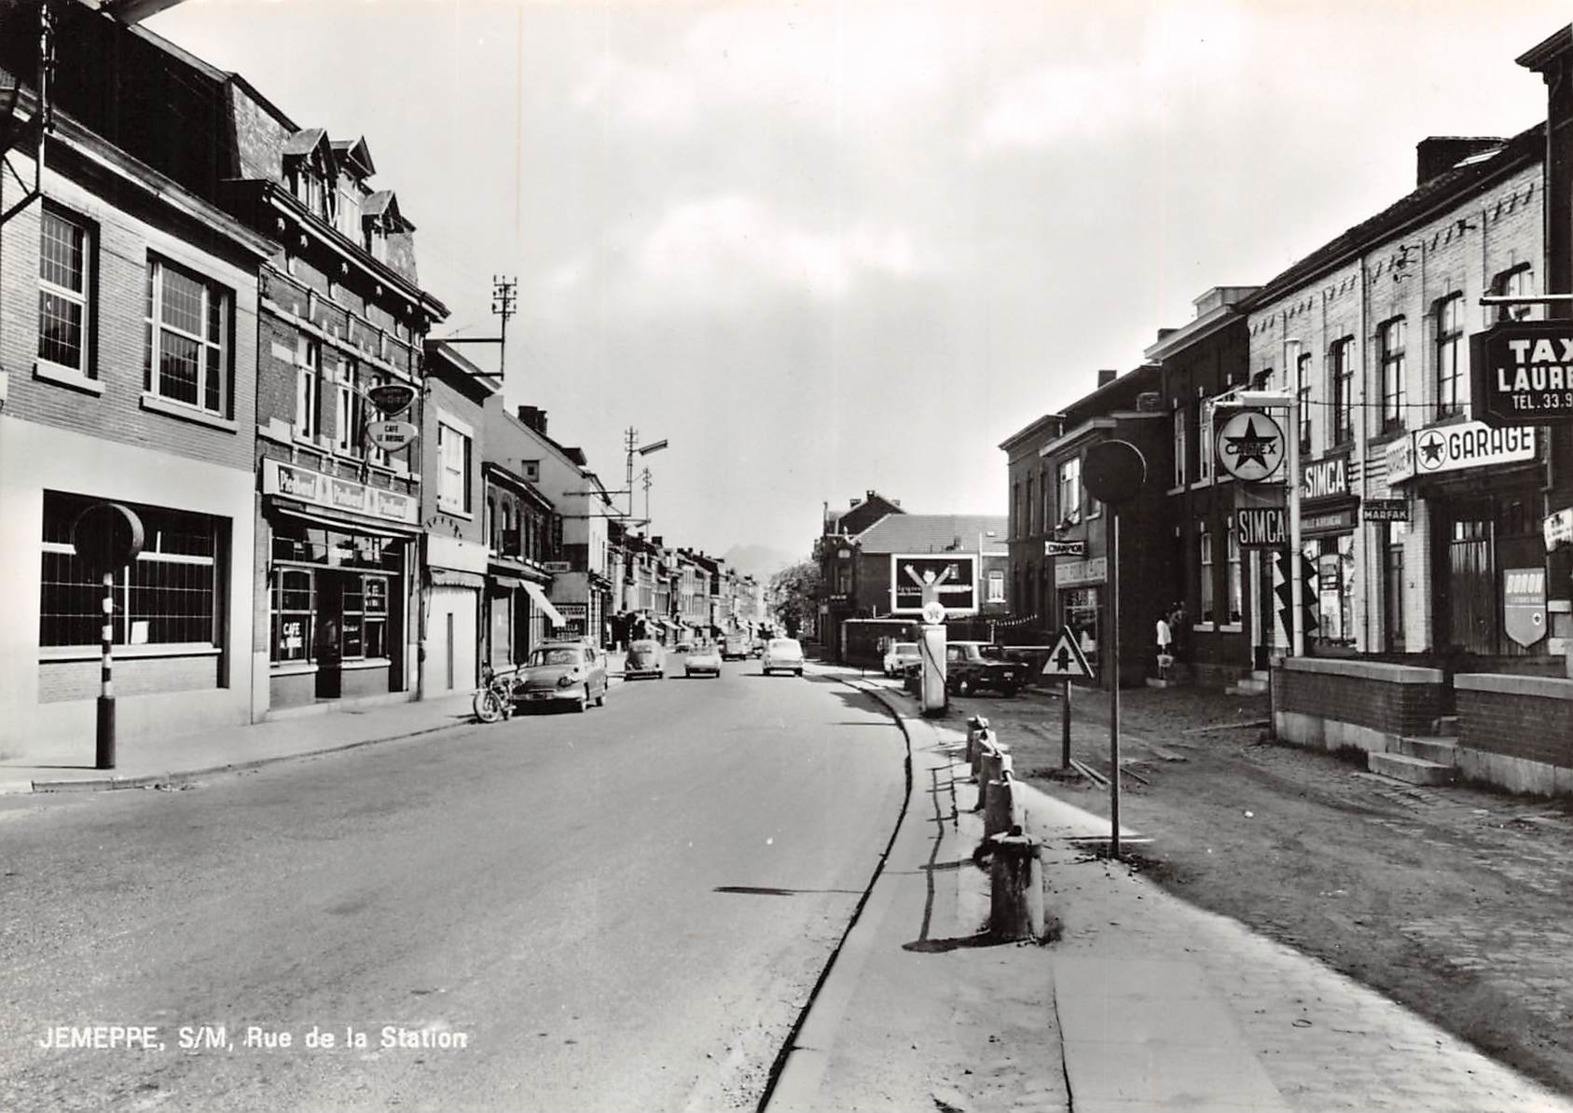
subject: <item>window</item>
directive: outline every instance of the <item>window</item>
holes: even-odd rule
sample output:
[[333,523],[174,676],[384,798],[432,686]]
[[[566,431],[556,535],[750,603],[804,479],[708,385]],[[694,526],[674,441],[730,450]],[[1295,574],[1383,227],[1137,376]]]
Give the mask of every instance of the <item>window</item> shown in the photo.
[[1051,532],[1057,520],[1054,515],[1054,485],[1049,467],[1045,466],[1041,471],[1039,477],[1039,487],[1040,495],[1042,532],[1047,533]]
[[1018,538],[1025,536],[1023,515],[1022,490],[1021,484],[1019,480],[1012,485],[1011,514],[1011,537]]
[[309,570],[280,570],[275,579],[272,624],[272,661],[277,662],[303,662],[313,657],[314,610],[313,577]]
[[336,410],[336,448],[342,455],[361,456],[364,446],[364,401],[360,389],[359,366],[356,360],[340,357],[335,391],[337,403]]
[[147,282],[145,350],[145,387],[151,394],[226,418],[231,416],[230,333],[232,295],[227,289],[172,263],[150,256]]
[[1227,563],[1226,574],[1227,610],[1225,622],[1236,626],[1242,622],[1243,608],[1241,552],[1236,531],[1231,523],[1227,530]]
[[1332,420],[1331,443],[1335,445],[1346,443],[1354,438],[1353,398],[1354,378],[1354,344],[1352,338],[1345,338],[1334,343],[1329,351],[1332,394]]
[[1073,524],[1080,520],[1081,469],[1079,457],[1072,457],[1060,463],[1058,470],[1057,504],[1061,524]]
[[1198,464],[1197,473],[1198,481],[1207,482],[1211,480],[1213,472],[1214,442],[1213,424],[1214,420],[1214,408],[1211,400],[1203,400],[1199,406]]
[[[1525,298],[1532,297],[1536,294],[1532,268],[1526,263],[1496,277],[1492,284],[1493,293],[1499,296]],[[1537,307],[1530,304],[1498,306],[1497,320],[1524,320],[1535,316]]]
[[1026,494],[1028,509],[1028,516],[1026,526],[1026,535],[1030,537],[1038,532],[1037,508],[1038,504],[1035,493],[1035,478],[1029,476],[1027,483]]
[[303,337],[298,340],[297,359],[296,404],[294,430],[296,436],[310,440],[316,438],[321,426],[321,353],[319,341]]
[[1183,407],[1173,410],[1173,430],[1174,486],[1183,487],[1187,481],[1187,441],[1186,412]]
[[1311,451],[1312,439],[1310,370],[1312,357],[1307,353],[1300,356],[1297,362],[1297,394],[1299,405],[1299,450],[1302,457],[1308,457]]
[[1382,428],[1385,433],[1404,428],[1405,384],[1405,354],[1407,327],[1405,319],[1401,317],[1381,325],[1379,333],[1382,373]]
[[1466,395],[1463,380],[1464,363],[1463,346],[1463,314],[1464,300],[1462,294],[1454,294],[1438,302],[1435,309],[1436,327],[1436,415],[1441,418],[1461,413]]
[[[218,645],[219,603],[216,584],[220,553],[219,521],[206,516],[147,506],[133,506],[146,531],[143,550],[137,559],[114,573],[113,643],[121,645]],[[41,581],[40,646],[97,646],[102,638],[104,585],[101,576],[90,572],[76,556],[70,530],[79,514],[98,499],[46,491],[44,499]]]
[[1005,602],[1005,579],[1003,570],[993,569],[987,572],[987,591],[986,602],[992,604],[1001,604]]
[[1406,647],[1406,639],[1404,617],[1404,547],[1408,529],[1408,523],[1389,522],[1383,540],[1384,591],[1383,610],[1385,646],[1388,651],[1403,651]]
[[438,426],[438,507],[449,512],[467,514],[471,508],[471,498],[469,478],[471,463],[471,437],[440,418]]
[[1204,522],[1200,527],[1198,538],[1200,558],[1200,622],[1212,624],[1215,620],[1214,608],[1213,555],[1213,537],[1209,525]]
[[89,378],[97,378],[89,360],[90,338],[93,326],[91,300],[94,236],[91,227],[48,204],[42,209],[39,273],[39,359]]
[[364,655],[369,658],[387,657],[387,635],[389,580],[382,577],[367,576],[364,580],[363,593]]

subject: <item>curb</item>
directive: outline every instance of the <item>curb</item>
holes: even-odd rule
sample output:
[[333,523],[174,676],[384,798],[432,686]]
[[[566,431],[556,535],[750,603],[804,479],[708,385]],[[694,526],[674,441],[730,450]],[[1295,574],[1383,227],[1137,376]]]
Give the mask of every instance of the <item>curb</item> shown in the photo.
[[0,782],[0,794],[56,794],[148,788],[163,784],[178,784],[208,776],[244,771],[289,761],[348,751],[368,746],[418,737],[467,725],[463,722],[453,722],[390,735],[327,746],[315,749],[166,773],[89,778]]

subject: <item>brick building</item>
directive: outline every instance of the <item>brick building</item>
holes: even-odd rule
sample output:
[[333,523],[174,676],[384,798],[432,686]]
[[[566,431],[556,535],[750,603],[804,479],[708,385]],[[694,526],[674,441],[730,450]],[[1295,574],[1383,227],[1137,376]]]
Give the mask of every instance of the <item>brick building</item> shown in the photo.
[[[71,527],[80,511],[98,502],[117,501],[136,513],[145,532],[140,556],[113,574],[113,675],[118,739],[127,746],[173,722],[188,730],[248,722],[260,707],[251,676],[257,269],[276,245],[216,207],[195,146],[179,135],[148,148],[147,121],[131,122],[106,110],[111,101],[135,103],[164,87],[161,50],[150,40],[75,5],[55,10],[57,55],[50,130],[39,127],[37,35],[9,35],[0,46],[0,67],[16,93],[2,122],[8,170],[0,179],[0,368],[0,587],[9,609],[0,642],[0,749],[13,755],[78,762],[93,756],[101,666],[102,580],[75,557]],[[198,88],[171,97],[171,111],[212,112],[218,104]]]

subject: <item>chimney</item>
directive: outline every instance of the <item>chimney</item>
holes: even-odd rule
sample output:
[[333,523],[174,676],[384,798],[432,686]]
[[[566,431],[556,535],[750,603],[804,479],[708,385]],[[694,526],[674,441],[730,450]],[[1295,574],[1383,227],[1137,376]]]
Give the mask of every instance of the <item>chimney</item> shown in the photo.
[[1118,371],[1111,369],[1099,369],[1097,383],[1099,389],[1115,381],[1118,376]]
[[1457,166],[1461,161],[1472,156],[1496,150],[1504,146],[1506,141],[1496,137],[1468,137],[1432,136],[1421,141],[1417,146],[1417,187],[1424,185]]
[[527,427],[545,436],[547,432],[547,412],[535,406],[529,405],[523,405],[518,408],[518,419]]
[[658,548],[664,548],[663,539],[662,535],[654,535],[649,539],[652,545]]

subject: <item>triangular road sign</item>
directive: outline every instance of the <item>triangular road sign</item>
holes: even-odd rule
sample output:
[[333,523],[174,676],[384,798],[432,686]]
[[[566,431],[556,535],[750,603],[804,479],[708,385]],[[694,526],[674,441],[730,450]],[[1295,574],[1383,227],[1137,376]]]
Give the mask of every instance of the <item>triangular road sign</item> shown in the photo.
[[1067,626],[1062,628],[1058,638],[1042,670],[1042,675],[1066,678],[1092,678],[1093,672],[1080,648],[1074,632]]

